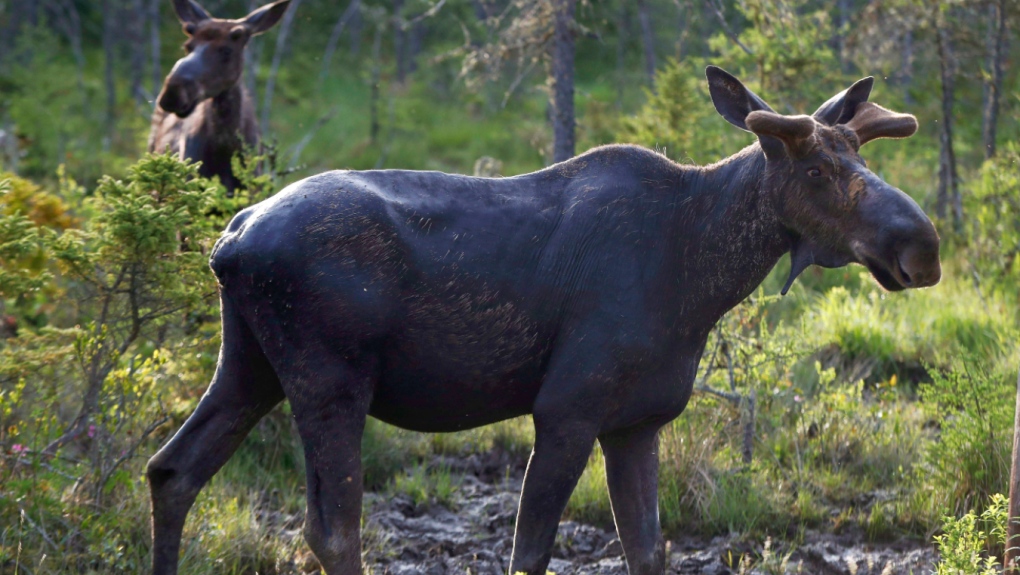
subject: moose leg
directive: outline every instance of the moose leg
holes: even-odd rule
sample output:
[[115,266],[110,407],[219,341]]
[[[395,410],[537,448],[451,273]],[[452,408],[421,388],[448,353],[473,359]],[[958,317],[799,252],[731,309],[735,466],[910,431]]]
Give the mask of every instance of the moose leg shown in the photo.
[[630,575],[662,575],[665,571],[665,551],[660,529],[658,509],[658,426],[634,429],[600,436],[599,441],[604,453],[607,479],[616,528],[624,550]]
[[[371,377],[357,372],[340,361],[306,372],[310,374],[295,380],[284,378],[305,451],[307,488],[306,495],[307,508],[304,526],[305,538],[327,575],[358,575],[362,574],[360,528],[363,483],[361,455],[361,441],[371,399]],[[314,352],[305,357],[316,357]]]
[[558,524],[572,492],[583,471],[594,444],[598,428],[585,422],[541,421],[542,417],[535,413],[536,443],[527,467],[516,524],[510,574],[544,575],[551,558],[551,550],[555,540]]
[[231,456],[255,424],[283,399],[283,392],[275,374],[244,321],[231,311],[228,301],[223,299],[223,338],[218,367],[210,386],[195,411],[171,440],[148,461],[147,470],[152,503],[153,571],[155,575],[176,575],[181,535],[187,514],[201,489]]

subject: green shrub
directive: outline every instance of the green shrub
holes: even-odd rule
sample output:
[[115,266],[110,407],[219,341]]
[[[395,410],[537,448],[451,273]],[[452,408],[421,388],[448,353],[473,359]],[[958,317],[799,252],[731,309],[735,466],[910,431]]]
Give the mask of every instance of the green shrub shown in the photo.
[[943,518],[942,528],[943,534],[934,537],[939,552],[940,558],[935,570],[935,575],[996,575],[1001,572],[1001,565],[994,554],[996,550],[1000,552],[1004,548],[1007,537],[1008,499],[997,492],[991,496],[985,509],[978,515],[971,511],[958,518],[947,516]]
[[929,369],[933,382],[921,387],[921,396],[930,416],[941,427],[938,439],[930,443],[924,455],[924,465],[918,469],[923,489],[917,494],[928,502],[931,515],[942,514],[947,510],[956,514],[979,507],[993,495],[1007,489],[1010,468],[1016,387],[1015,373],[991,366],[970,356],[965,356],[953,362],[949,370]]

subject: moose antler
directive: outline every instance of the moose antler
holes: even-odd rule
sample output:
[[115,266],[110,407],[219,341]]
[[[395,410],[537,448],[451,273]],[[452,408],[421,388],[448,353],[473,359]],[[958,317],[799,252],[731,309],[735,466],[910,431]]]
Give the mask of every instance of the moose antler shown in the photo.
[[779,114],[769,111],[754,111],[747,115],[746,122],[749,130],[758,136],[769,136],[782,140],[791,155],[796,156],[806,151],[805,144],[815,131],[817,123],[812,117],[804,115],[788,116]]
[[913,115],[894,112],[871,102],[863,102],[857,106],[856,112],[851,120],[845,124],[847,128],[853,130],[857,135],[861,145],[878,138],[904,138],[913,135],[918,127],[918,122]]

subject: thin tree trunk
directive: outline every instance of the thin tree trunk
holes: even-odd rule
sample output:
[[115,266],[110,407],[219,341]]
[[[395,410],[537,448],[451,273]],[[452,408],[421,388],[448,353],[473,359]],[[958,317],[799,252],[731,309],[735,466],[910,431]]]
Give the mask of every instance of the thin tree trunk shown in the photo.
[[742,446],[742,462],[745,466],[749,466],[753,463],[754,440],[756,428],[756,401],[757,397],[756,390],[752,389],[746,397],[742,398],[742,408],[741,413],[743,421]]
[[[257,79],[257,68],[261,58],[261,53],[263,42],[261,37],[251,38],[246,48],[244,67],[244,84],[247,91],[251,98],[250,102],[253,107],[253,112],[258,118]],[[249,0],[248,9],[248,13],[253,12],[259,5],[259,0]]]
[[139,106],[147,105],[148,96],[143,86],[144,81],[145,53],[146,38],[145,37],[146,7],[143,0],[131,0],[130,16],[127,27],[130,32],[128,40],[130,51],[129,65],[130,73],[130,93],[136,100]]
[[615,104],[618,109],[622,109],[625,77],[625,64],[627,32],[630,24],[629,21],[627,8],[628,4],[626,1],[620,1],[617,13],[616,32],[616,85],[617,91]]
[[574,156],[575,152],[574,78],[575,42],[573,27],[576,9],[576,0],[557,0],[556,7],[552,65],[553,95],[554,162],[564,161]]
[[841,70],[845,73],[849,73],[849,62],[846,52],[846,34],[848,27],[850,7],[849,6],[849,0],[838,0],[838,15],[836,37],[836,48]]
[[357,10],[352,16],[349,24],[350,28],[349,41],[349,50],[352,56],[358,56],[360,52],[365,20],[361,10]]
[[913,104],[913,100],[910,91],[913,75],[913,36],[912,27],[906,27],[902,44],[902,56],[900,76],[900,82],[903,88],[903,92],[904,102],[909,105]]
[[944,218],[951,202],[954,228],[959,232],[962,222],[962,204],[958,188],[955,153],[953,147],[953,120],[952,115],[955,84],[953,55],[948,32],[940,22],[936,27],[936,41],[939,60],[941,81],[942,127],[940,135],[940,156],[939,181],[936,212],[939,217]]
[[1020,572],[1020,523],[1020,376],[1018,376],[1015,409],[1014,431],[1010,478],[1007,532],[1007,536],[1004,565],[1004,573],[1013,574]]
[[408,72],[412,74],[418,70],[417,61],[417,57],[422,51],[427,31],[427,27],[424,20],[416,20],[412,25],[408,35],[407,52]]
[[638,13],[638,17],[641,30],[642,44],[644,53],[645,69],[647,75],[650,83],[654,85],[656,66],[656,59],[654,35],[649,8],[647,0],[637,0]]
[[292,1],[283,18],[276,40],[276,44],[270,70],[265,84],[263,99],[263,105],[261,111],[260,130],[261,134],[268,134],[269,122],[276,77],[285,51],[286,46],[296,13],[302,0],[292,0]]
[[348,25],[353,18],[355,13],[360,11],[361,0],[351,0],[343,13],[333,28],[322,58],[322,63],[319,78],[320,85],[328,74],[331,63],[344,28]]
[[115,20],[117,9],[115,0],[102,0],[102,9],[103,27],[101,40],[104,53],[105,63],[104,75],[106,94],[106,104],[105,115],[106,133],[103,143],[103,151],[109,150],[115,128],[116,118],[116,103],[117,99],[115,77],[115,61],[114,38],[116,26]]
[[403,21],[402,12],[404,5],[404,0],[393,0],[393,12],[392,19],[394,50],[394,55],[396,66],[396,82],[401,85],[405,83],[407,73],[406,50],[406,41],[407,33],[404,28]]
[[372,45],[372,66],[370,76],[370,143],[377,143],[380,130],[379,115],[379,111],[381,68],[381,52],[382,32],[383,26],[380,22],[375,27]]
[[982,139],[984,146],[984,154],[986,159],[992,158],[996,152],[996,132],[1003,81],[1003,60],[1005,60],[1008,28],[1004,0],[997,0],[989,5],[989,25],[990,33],[988,37],[988,65],[990,74],[984,85],[984,100],[982,130]]
[[160,60],[161,56],[160,21],[160,8],[161,0],[150,0],[149,7],[150,41],[151,77],[151,93],[154,100],[160,92],[163,79]]
[[679,0],[673,0],[677,10],[677,37],[675,43],[674,57],[676,61],[681,61],[683,57],[686,40],[690,29],[690,18],[687,12],[686,3]]

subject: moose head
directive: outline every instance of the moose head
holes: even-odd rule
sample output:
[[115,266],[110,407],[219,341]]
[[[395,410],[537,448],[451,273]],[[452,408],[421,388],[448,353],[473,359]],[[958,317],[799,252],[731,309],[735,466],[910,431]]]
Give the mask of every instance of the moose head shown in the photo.
[[811,264],[837,268],[853,262],[865,265],[880,285],[890,291],[935,285],[940,280],[939,237],[931,221],[909,196],[872,173],[858,152],[862,145],[879,138],[904,138],[915,134],[918,124],[913,115],[896,113],[868,101],[874,78],[864,78],[826,102],[812,115],[781,116],[732,75],[712,65],[706,70],[711,96],[718,111],[728,122],[757,136],[766,157],[765,187],[780,219],[793,238],[790,275],[781,293],[785,294],[799,274]]
[[280,0],[257,9],[243,19],[235,20],[212,18],[205,9],[193,0],[173,0],[173,6],[188,38],[184,45],[186,56],[178,60],[166,80],[157,101],[160,107],[183,118],[189,116],[201,101],[220,95],[236,85],[242,73],[244,48],[251,37],[265,32],[278,22],[286,10],[290,0]]

